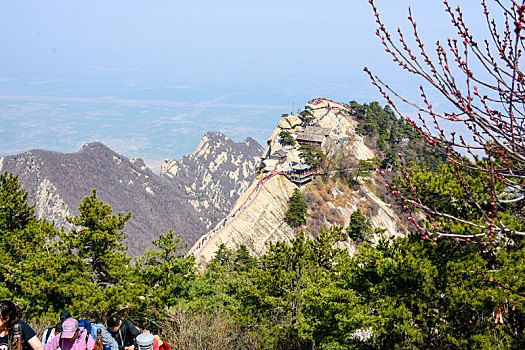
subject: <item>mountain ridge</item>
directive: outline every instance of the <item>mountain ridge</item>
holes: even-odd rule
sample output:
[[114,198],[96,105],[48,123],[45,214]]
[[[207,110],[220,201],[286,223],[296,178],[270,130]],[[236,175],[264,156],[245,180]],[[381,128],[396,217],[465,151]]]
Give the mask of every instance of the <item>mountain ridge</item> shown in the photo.
[[[183,156],[180,160],[166,160],[161,168],[161,175],[170,178],[176,178],[183,183],[185,193],[194,197],[192,204],[198,212],[209,211],[205,223],[208,227],[212,227],[212,220],[216,222],[226,215],[224,208],[232,208],[239,195],[249,186],[248,181],[237,181],[241,179],[251,178],[255,175],[253,172],[260,159],[262,148],[255,140],[248,138],[243,143],[237,143],[222,134],[214,132],[205,133],[195,151],[188,155]],[[213,183],[214,178],[218,179]]]
[[[229,214],[194,244],[190,251],[201,265],[205,265],[214,258],[216,252],[222,244],[228,249],[235,251],[244,245],[253,256],[260,256],[265,253],[270,244],[279,241],[287,242],[296,237],[297,231],[285,222],[284,215],[288,208],[288,200],[294,189],[299,188],[308,197],[310,217],[305,227],[307,234],[314,235],[319,232],[322,225],[326,228],[334,225],[347,226],[352,213],[357,209],[364,210],[373,228],[385,229],[385,236],[399,236],[405,234],[404,226],[400,219],[390,206],[371,189],[375,186],[375,180],[360,181],[359,188],[355,189],[345,184],[325,184],[312,176],[312,167],[303,162],[298,142],[305,144],[315,144],[316,148],[323,150],[330,162],[337,163],[338,158],[352,158],[355,162],[368,160],[375,157],[374,151],[365,144],[363,136],[356,133],[357,120],[350,106],[323,99],[315,99],[306,104],[303,115],[284,115],[268,139],[266,147],[261,157],[260,173],[247,190],[242,194]],[[295,138],[296,146],[290,145],[283,141],[283,131]],[[357,250],[356,243],[349,239],[344,243],[351,253]],[[306,131],[316,133],[313,138]],[[374,236],[371,240],[377,240],[379,236]]]
[[[28,201],[35,204],[35,212],[38,217],[54,221],[58,227],[63,226],[67,229],[71,228],[64,218],[78,213],[78,205],[84,196],[90,195],[93,188],[96,188],[99,198],[111,206],[114,212],[132,212],[132,217],[127,223],[124,230],[131,255],[140,255],[146,247],[151,247],[151,240],[171,229],[183,235],[183,242],[191,246],[196,239],[230,209],[230,199],[206,197],[206,187],[201,185],[199,192],[189,193],[184,188],[195,186],[190,180],[195,181],[195,177],[180,178],[153,173],[140,158],[130,159],[112,150],[101,142],[94,142],[83,145],[77,152],[65,153],[36,149],[18,154],[0,157],[0,172],[10,172],[19,176],[19,184],[28,192]],[[239,145],[237,153],[244,164],[242,143],[236,144],[224,135],[217,133],[214,138],[208,141]],[[214,187],[216,193],[223,182],[221,173],[215,173],[213,178],[207,184]],[[214,204],[210,213],[204,210],[197,210],[195,203],[201,201],[208,201]],[[204,167],[215,159],[214,153],[209,153],[209,159],[194,158],[193,163]],[[233,181],[226,181],[229,190],[237,185],[244,186],[245,178],[241,176]],[[247,176],[254,176],[253,169],[249,165],[254,163],[251,153],[246,168],[250,170]],[[220,152],[221,148],[214,145],[207,146]],[[244,150],[250,150],[259,144],[252,144],[250,149],[247,145]]]

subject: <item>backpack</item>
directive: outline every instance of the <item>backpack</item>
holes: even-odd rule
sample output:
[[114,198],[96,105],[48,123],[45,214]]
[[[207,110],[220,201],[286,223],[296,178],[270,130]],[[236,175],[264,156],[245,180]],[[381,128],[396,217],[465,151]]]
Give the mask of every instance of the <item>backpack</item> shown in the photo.
[[102,324],[98,323],[99,324],[91,324],[91,334],[95,341],[96,339],[97,341],[97,329],[99,328],[103,328],[101,329],[105,330],[105,328]]
[[[96,324],[91,324],[91,334],[95,341],[97,340],[97,331],[100,327],[103,331],[103,334],[105,330],[106,332],[106,328],[100,323]],[[108,350],[111,348],[104,346],[104,350]]]
[[159,350],[171,350],[170,346],[168,344],[165,340],[163,340],[163,344],[159,347]]
[[49,337],[50,337],[52,330],[56,327],[51,327],[47,329],[46,329],[43,334],[42,337],[42,343],[45,344],[50,341]]

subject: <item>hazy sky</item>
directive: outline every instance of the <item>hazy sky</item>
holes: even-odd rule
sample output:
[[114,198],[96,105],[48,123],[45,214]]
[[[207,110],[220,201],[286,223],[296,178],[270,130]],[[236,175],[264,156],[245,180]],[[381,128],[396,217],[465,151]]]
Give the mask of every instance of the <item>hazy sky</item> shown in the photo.
[[[74,153],[86,142],[100,141],[128,158],[141,157],[156,171],[165,158],[175,159],[192,152],[206,131],[220,131],[239,143],[249,136],[263,144],[277,124],[282,113],[290,113],[292,106],[301,107],[311,98],[324,97],[338,101],[356,100],[362,103],[380,99],[362,69],[367,65],[402,91],[414,93],[414,84],[392,64],[374,34],[376,26],[367,0],[321,1],[296,0],[260,1],[176,1],[91,0],[77,1],[5,0],[0,3],[0,155],[19,153],[35,148]],[[409,3],[424,35],[433,38],[447,33],[449,19],[443,13],[441,0],[384,0],[376,2],[388,24],[405,26]],[[470,0],[461,2],[468,21],[480,21],[473,14],[479,12],[479,3]]]

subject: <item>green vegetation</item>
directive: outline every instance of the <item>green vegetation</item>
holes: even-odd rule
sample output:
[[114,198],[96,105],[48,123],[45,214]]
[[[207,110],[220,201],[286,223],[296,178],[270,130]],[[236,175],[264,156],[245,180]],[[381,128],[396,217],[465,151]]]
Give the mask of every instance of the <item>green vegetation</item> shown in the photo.
[[289,199],[288,206],[288,210],[285,214],[285,220],[290,226],[294,227],[298,227],[306,223],[306,218],[308,215],[308,205],[304,199],[301,192],[296,187],[292,195]]
[[281,138],[283,144],[286,145],[294,146],[296,143],[295,139],[294,138],[288,131],[284,130],[283,130],[279,133],[279,137]]
[[[397,119],[389,106],[381,107],[378,102],[372,102],[369,104],[360,105],[355,100],[350,102],[350,106],[355,112],[357,117],[360,122],[356,129],[357,132],[363,135],[382,135],[383,140],[392,135],[393,137],[397,136],[396,142],[400,142],[404,133],[399,133],[399,129],[397,125],[395,126]],[[412,128],[408,127],[406,131],[409,133],[413,133]]]
[[316,148],[317,147],[309,146],[301,146],[299,149],[300,153],[300,157],[303,161],[312,166],[315,167],[319,166],[321,163],[326,157],[323,151]]
[[185,244],[181,244],[181,235],[177,235],[171,230],[165,234],[161,234],[159,238],[152,241],[156,249],[147,249],[145,253],[140,259],[139,264],[140,268],[139,272],[146,291],[145,295],[147,299],[153,301],[157,305],[174,305],[179,299],[187,297],[188,287],[196,277],[194,269],[195,261],[193,256],[180,255],[179,250],[188,248]]
[[68,286],[61,284],[67,277],[63,274],[63,269],[68,260],[56,253],[64,248],[60,240],[61,233],[55,230],[52,224],[37,220],[34,215],[34,207],[27,204],[27,193],[18,185],[18,177],[6,174],[0,175],[0,257],[3,262],[3,267],[0,273],[0,295],[2,299],[16,300],[22,309],[31,315],[44,315],[49,311],[56,310],[65,300],[60,298],[67,292]]
[[123,302],[129,302],[139,297],[141,291],[133,288],[129,276],[134,270],[129,266],[130,258],[126,256],[127,247],[122,244],[124,237],[123,229],[126,222],[131,217],[131,213],[124,215],[123,213],[113,214],[111,207],[99,200],[95,189],[90,196],[85,198],[79,205],[80,215],[68,218],[67,221],[80,228],[77,232],[76,228],[62,236],[65,246],[65,251],[61,252],[70,257],[66,273],[72,273],[67,283],[78,288],[77,294],[71,300],[71,308],[87,310],[91,317],[100,318],[114,310],[118,309]]
[[370,172],[370,171],[374,171],[380,166],[381,162],[380,160],[376,158],[371,158],[373,159],[363,160],[359,160],[359,161],[357,165],[357,172],[360,174],[366,174]]
[[346,232],[351,239],[355,241],[360,242],[365,241],[370,239],[373,233],[373,229],[370,223],[362,213],[359,209],[352,213],[350,220],[349,226],[347,227]]
[[354,112],[359,123],[356,128],[356,132],[367,137],[367,140],[376,140],[368,142],[369,146],[383,153],[383,162],[379,165],[384,169],[388,168],[397,169],[399,160],[396,153],[403,153],[405,160],[412,164],[418,164],[422,167],[437,171],[445,161],[446,157],[442,150],[438,151],[434,148],[428,145],[425,139],[408,123],[401,119],[398,119],[388,104],[383,108],[376,102],[366,103],[362,105],[355,101],[351,101],[350,105]]
[[299,113],[299,117],[303,123],[307,123],[311,121],[314,117],[311,111],[307,109],[305,110],[304,110]]

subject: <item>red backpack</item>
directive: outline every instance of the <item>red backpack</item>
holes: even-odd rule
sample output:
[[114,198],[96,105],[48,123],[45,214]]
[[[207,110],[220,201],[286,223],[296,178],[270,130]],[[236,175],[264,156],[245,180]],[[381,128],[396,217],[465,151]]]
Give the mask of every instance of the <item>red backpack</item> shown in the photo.
[[168,343],[164,340],[163,339],[163,343],[159,348],[159,350],[171,350],[171,349]]

